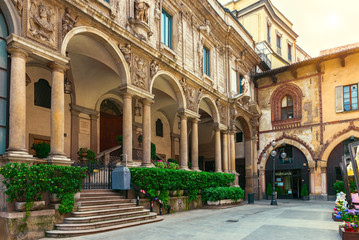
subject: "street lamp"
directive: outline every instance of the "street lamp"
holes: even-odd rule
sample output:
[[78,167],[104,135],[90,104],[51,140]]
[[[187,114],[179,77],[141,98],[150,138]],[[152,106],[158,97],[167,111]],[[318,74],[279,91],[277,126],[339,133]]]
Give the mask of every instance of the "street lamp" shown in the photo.
[[[285,153],[284,148],[280,148],[282,149],[274,149],[271,153],[273,164],[272,182],[272,194],[271,205],[277,205],[277,202],[275,196],[275,158],[280,152],[280,156],[283,158],[286,158],[287,154]],[[276,141],[273,140],[271,144],[273,148],[277,145]],[[285,145],[285,143],[282,143],[282,147],[286,146]]]

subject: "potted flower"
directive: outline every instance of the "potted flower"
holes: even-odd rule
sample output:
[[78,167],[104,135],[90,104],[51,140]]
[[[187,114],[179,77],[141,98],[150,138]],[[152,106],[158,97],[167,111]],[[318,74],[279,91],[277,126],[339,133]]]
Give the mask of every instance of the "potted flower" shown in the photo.
[[342,216],[343,222],[343,224],[339,226],[339,233],[344,240],[347,239],[359,239],[359,235],[358,231],[359,227],[359,211],[354,209],[345,209],[345,210]]

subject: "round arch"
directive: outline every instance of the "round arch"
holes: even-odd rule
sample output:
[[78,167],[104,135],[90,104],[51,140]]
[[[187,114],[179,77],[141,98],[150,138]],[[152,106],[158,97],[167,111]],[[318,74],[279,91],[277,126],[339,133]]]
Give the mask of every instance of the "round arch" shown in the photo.
[[121,85],[123,86],[130,85],[130,71],[127,63],[126,62],[125,58],[120,50],[117,45],[109,36],[93,27],[85,26],[80,26],[74,28],[67,33],[62,43],[61,48],[61,54],[66,57],[66,51],[69,43],[74,36],[79,35],[87,35],[96,40],[104,46],[113,57],[121,74]]
[[250,120],[245,116],[241,115],[237,115],[235,118],[235,120],[238,120],[242,127],[242,129],[245,139],[250,139],[252,135],[252,129],[250,127],[250,123],[249,125]]
[[21,21],[17,9],[11,1],[0,1],[0,9],[2,12],[4,16],[8,27],[9,33],[10,36],[12,32],[13,33],[20,36],[22,34]]
[[170,84],[172,88],[175,93],[179,107],[185,109],[186,107],[186,103],[185,99],[186,99],[181,85],[180,84],[178,80],[174,75],[169,72],[162,70],[160,70],[152,77],[150,85],[150,91],[151,95],[153,93],[154,83],[158,77],[162,77]]
[[112,100],[122,106],[123,100],[120,96],[114,94],[108,93],[109,94],[105,94],[100,97],[97,101],[94,109],[98,112],[100,112],[101,104],[104,100],[108,99]]
[[201,101],[204,101],[209,107],[212,114],[213,122],[216,123],[220,123],[219,114],[219,112],[214,99],[210,96],[211,95],[206,94],[199,99],[198,104],[199,102],[197,109],[197,113],[199,113],[200,105]]
[[330,154],[336,146],[340,143],[344,141],[352,136],[356,137],[354,138],[359,138],[359,129],[351,129],[351,130],[340,133],[340,132],[336,134],[331,138],[327,142],[324,146],[321,155],[321,160],[324,160],[323,164],[327,165],[328,159]]
[[271,152],[283,143],[291,145],[297,148],[306,156],[308,163],[309,166],[311,167],[315,165],[314,156],[312,149],[311,149],[307,146],[296,139],[289,137],[290,136],[284,137],[283,136],[274,140],[277,142],[277,145],[273,148],[270,143],[266,145],[266,146],[262,151],[260,155],[258,160],[258,164],[260,164],[260,167],[265,167]]

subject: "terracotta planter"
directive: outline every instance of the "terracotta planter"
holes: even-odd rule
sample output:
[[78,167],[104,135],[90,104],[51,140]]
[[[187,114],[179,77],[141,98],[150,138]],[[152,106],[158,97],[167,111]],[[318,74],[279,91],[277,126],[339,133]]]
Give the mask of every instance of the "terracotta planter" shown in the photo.
[[343,240],[355,240],[359,239],[359,232],[349,232],[345,231],[343,227],[339,226],[339,233],[342,239]]
[[337,215],[334,211],[332,214],[332,218],[333,220],[338,222],[342,222],[342,219],[337,219],[336,216]]
[[[30,209],[30,211],[32,211],[41,210],[45,208],[45,201],[35,201]],[[25,206],[26,202],[15,202],[15,210],[19,212],[25,212],[26,210]]]

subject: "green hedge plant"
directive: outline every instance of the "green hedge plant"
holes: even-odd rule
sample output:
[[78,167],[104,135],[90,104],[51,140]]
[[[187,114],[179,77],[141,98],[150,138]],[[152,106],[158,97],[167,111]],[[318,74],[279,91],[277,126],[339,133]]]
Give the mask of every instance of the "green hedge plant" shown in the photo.
[[31,148],[32,149],[36,151],[35,157],[40,158],[47,158],[49,156],[50,150],[50,144],[45,142],[40,142],[42,143],[34,143]]
[[30,215],[30,209],[34,202],[41,200],[42,193],[49,191],[51,193],[56,193],[61,200],[59,209],[60,213],[68,213],[72,211],[73,207],[73,203],[71,200],[76,192],[80,191],[82,179],[86,177],[86,168],[51,165],[38,164],[40,165],[30,165],[23,163],[9,163],[0,168],[0,173],[4,178],[3,182],[7,188],[5,192],[8,196],[7,201],[14,202],[14,201],[25,202],[26,212],[24,222]]
[[197,200],[198,190],[200,189],[204,189],[212,187],[227,187],[234,181],[235,177],[233,174],[221,173],[197,172],[193,172],[181,170],[154,168],[130,168],[131,174],[131,182],[135,184],[142,189],[154,196],[158,196],[158,191],[165,192],[160,198],[167,205],[169,196],[167,191],[172,191],[180,189],[188,190],[189,201]]
[[203,190],[202,197],[203,202],[212,201],[217,201],[225,199],[231,199],[235,201],[236,202],[240,199],[244,199],[244,190],[239,187],[211,187],[213,188],[208,188]]

